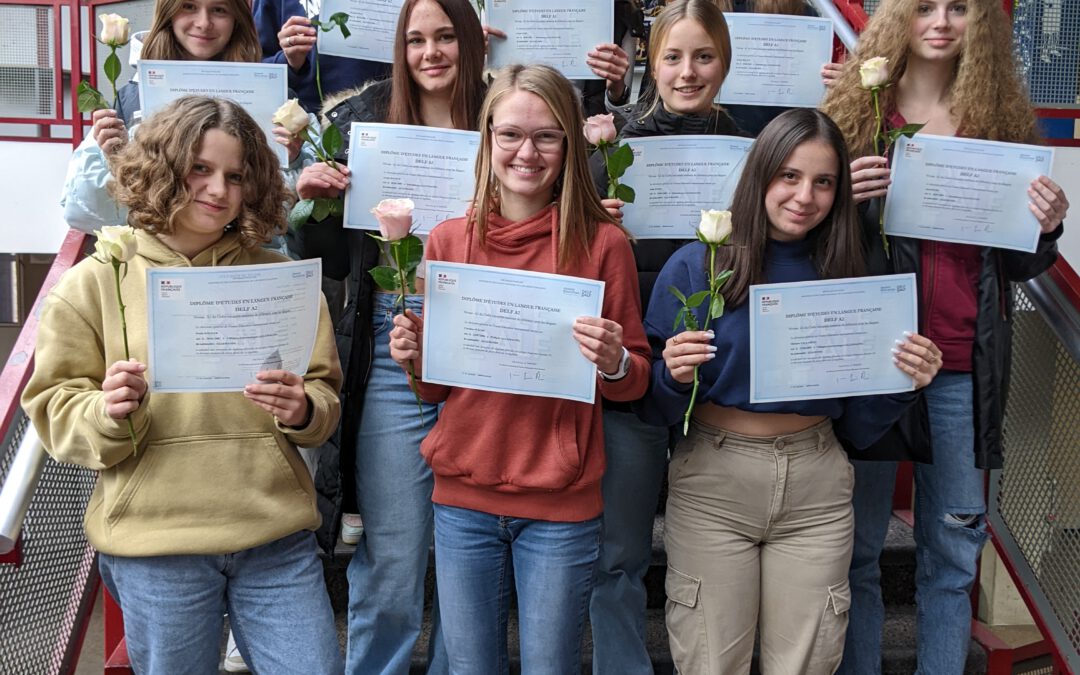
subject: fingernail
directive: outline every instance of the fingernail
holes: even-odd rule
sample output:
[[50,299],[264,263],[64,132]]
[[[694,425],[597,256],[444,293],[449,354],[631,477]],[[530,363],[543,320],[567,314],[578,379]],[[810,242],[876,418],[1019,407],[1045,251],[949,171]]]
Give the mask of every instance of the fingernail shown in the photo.
[[913,336],[913,333],[910,331],[904,331],[903,334],[909,338]]
[[713,345],[707,345],[707,351],[710,352],[716,352],[718,348],[717,346]]
[[891,351],[894,355],[896,355],[900,354],[900,350],[896,348],[891,348],[890,352]]
[[713,359],[717,356],[716,355],[715,353],[707,353],[706,355],[706,359],[709,360]]
[[897,346],[901,346],[905,344],[904,341],[897,339],[898,340],[894,340],[894,342]]
[[715,337],[714,331],[710,329],[706,331],[707,336],[711,339]]

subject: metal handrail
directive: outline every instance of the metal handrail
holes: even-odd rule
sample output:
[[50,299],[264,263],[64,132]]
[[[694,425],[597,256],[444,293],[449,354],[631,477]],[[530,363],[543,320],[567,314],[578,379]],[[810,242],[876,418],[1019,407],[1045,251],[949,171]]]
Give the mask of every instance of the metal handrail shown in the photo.
[[1023,284],[1027,296],[1046,322],[1054,332],[1058,339],[1074,359],[1080,362],[1080,313],[1067,295],[1049,274],[1043,274]]
[[848,51],[854,52],[858,37],[852,26],[837,7],[832,0],[810,0],[811,4],[821,17],[832,21],[835,34]]
[[39,437],[31,424],[26,427],[23,438],[14,457],[9,471],[0,490],[0,555],[7,554],[15,548],[31,499],[38,484],[47,456]]

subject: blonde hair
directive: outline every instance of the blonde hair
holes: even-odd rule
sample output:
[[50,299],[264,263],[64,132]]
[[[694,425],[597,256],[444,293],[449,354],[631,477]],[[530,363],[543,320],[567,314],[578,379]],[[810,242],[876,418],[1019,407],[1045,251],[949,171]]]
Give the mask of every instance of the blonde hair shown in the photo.
[[234,224],[239,232],[243,248],[250,248],[269,242],[271,235],[284,233],[286,190],[280,169],[280,161],[267,142],[265,134],[245,110],[233,101],[197,96],[185,96],[175,101],[152,116],[140,126],[132,141],[114,156],[110,163],[114,180],[108,185],[115,198],[129,209],[129,222],[134,226],[152,233],[173,234],[176,214],[193,202],[185,180],[192,167],[205,134],[209,129],[218,129],[237,139],[243,149],[242,206]]
[[[664,7],[651,25],[648,46],[648,62],[654,71],[659,64],[668,35],[675,24],[684,19],[690,19],[698,23],[706,32],[712,41],[722,63],[722,83],[729,73],[732,59],[731,41],[727,23],[719,6],[712,0],[677,0]],[[656,83],[655,73],[652,73],[652,82],[644,98],[653,102],[644,113],[641,118],[650,116],[661,102]]]
[[[980,139],[1035,143],[1040,140],[1033,111],[1012,57],[1012,35],[1008,19],[999,0],[967,0],[966,26],[950,92],[950,109],[962,135]],[[882,111],[896,111],[896,84],[906,70],[911,30],[898,29],[913,24],[919,0],[883,0],[858,42],[856,54],[847,61],[838,80],[828,93],[822,109],[834,119],[845,135],[853,156],[872,154],[875,123],[868,92],[860,87],[859,65],[865,59],[881,55],[889,60],[892,85],[881,91]]]
[[559,211],[558,266],[563,268],[586,255],[601,222],[610,222],[611,218],[601,204],[589,172],[586,142],[582,131],[584,123],[577,96],[571,83],[555,69],[542,65],[511,65],[499,70],[489,88],[480,113],[478,128],[482,135],[476,163],[476,185],[473,203],[477,206],[470,217],[469,227],[474,228],[480,245],[484,245],[490,211],[496,209],[500,186],[492,167],[491,157],[493,146],[491,127],[494,111],[501,102],[514,92],[522,91],[534,94],[544,101],[566,135],[562,170],[555,184]]
[[[155,5],[153,20],[147,38],[144,42],[140,58],[148,60],[186,60],[189,55],[176,39],[172,25],[173,18],[181,11],[186,0],[158,0]],[[231,36],[221,53],[216,56],[215,60],[234,62],[260,62],[262,54],[251,8],[246,0],[225,0],[225,4],[234,22]]]

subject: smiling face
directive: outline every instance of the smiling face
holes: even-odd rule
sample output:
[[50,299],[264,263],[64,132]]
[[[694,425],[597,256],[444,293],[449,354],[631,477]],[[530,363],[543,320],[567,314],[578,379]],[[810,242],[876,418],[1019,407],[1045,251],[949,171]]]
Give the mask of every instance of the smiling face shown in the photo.
[[415,5],[409,17],[405,38],[406,42],[406,59],[411,77],[422,93],[449,96],[457,79],[459,67],[459,46],[455,30],[449,17],[434,0],[423,0]]
[[909,58],[917,58],[930,61],[952,61],[959,57],[962,47],[962,40],[967,24],[967,0],[919,0],[912,21],[909,48]]
[[796,241],[804,239],[811,230],[822,222],[831,210],[835,198],[839,167],[839,160],[835,150],[827,143],[821,140],[809,140],[797,146],[785,160],[767,188],[764,201],[769,224],[769,238],[780,241]]
[[659,50],[659,60],[653,64],[653,75],[660,98],[667,111],[682,114],[702,114],[709,111],[724,79],[725,73],[724,65],[718,49],[702,25],[692,18],[683,18],[670,27]]
[[238,139],[219,129],[210,129],[204,135],[195,155],[191,169],[184,180],[192,201],[177,213],[173,223],[170,246],[180,252],[201,251],[220,239],[226,226],[239,216],[243,201],[244,166],[242,145]]
[[[553,200],[555,182],[563,170],[565,151],[564,132],[547,104],[538,95],[516,89],[494,107],[491,117],[491,161],[492,169],[500,185],[500,198],[503,204],[503,213],[509,217],[506,210],[507,205],[516,211],[515,205],[521,205],[526,215],[536,212]],[[501,145],[511,146],[518,141],[522,143],[514,150],[504,149]],[[558,136],[559,143],[545,143],[544,139],[551,141],[553,136]],[[536,147],[535,138],[541,139],[542,151]]]
[[189,60],[213,60],[221,54],[230,41],[234,28],[235,20],[228,5],[222,0],[183,0],[178,11],[171,20],[173,34]]

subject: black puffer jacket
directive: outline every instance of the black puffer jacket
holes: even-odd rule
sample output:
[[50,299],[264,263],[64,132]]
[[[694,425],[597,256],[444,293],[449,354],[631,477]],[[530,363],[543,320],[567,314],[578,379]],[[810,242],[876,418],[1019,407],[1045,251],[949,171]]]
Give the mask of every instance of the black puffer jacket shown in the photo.
[[[1040,237],[1036,252],[1030,253],[986,247],[981,252],[981,269],[977,285],[977,314],[972,359],[976,467],[982,469],[1002,468],[1002,433],[1011,362],[1012,317],[1014,301],[1012,283],[1030,280],[1051,267],[1057,259],[1057,240],[1063,232],[1062,224],[1053,232]],[[876,209],[871,208],[864,219],[864,233],[868,248],[868,269],[875,274],[914,272],[920,285],[925,281],[921,269],[921,240],[899,237],[889,237],[890,256],[886,258],[880,242]],[[912,412],[883,440],[866,451],[866,457],[852,454],[855,458],[882,459],[914,459],[926,462],[932,451],[924,402],[911,408]]]
[[[745,136],[730,116],[722,109],[716,108],[708,115],[680,115],[666,111],[660,104],[651,112],[638,107],[628,115],[628,120],[620,135],[621,141],[639,137],[675,135],[712,135]],[[633,247],[641,295],[642,316],[646,313],[655,282],[664,265],[673,253],[692,239],[643,239],[633,243]],[[590,159],[590,168],[597,190],[603,199],[607,194],[607,177],[602,156],[597,152]],[[630,404],[612,402],[605,400],[604,407],[621,410],[630,410]],[[645,186],[633,186],[640,194]]]

